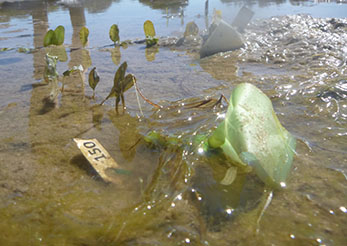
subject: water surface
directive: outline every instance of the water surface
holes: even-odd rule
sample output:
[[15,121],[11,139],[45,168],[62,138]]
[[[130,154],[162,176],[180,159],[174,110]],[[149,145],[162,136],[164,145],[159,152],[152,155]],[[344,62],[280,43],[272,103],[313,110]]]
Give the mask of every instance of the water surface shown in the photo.
[[[0,53],[1,88],[0,93],[0,215],[0,245],[280,245],[343,245],[346,240],[345,230],[347,223],[346,215],[347,143],[346,137],[347,103],[347,4],[335,2],[321,3],[310,1],[210,1],[205,16],[205,1],[125,1],[105,1],[94,1],[34,1],[2,2],[0,6],[0,47],[9,49]],[[227,105],[224,101],[221,107],[186,108],[182,106],[209,98],[218,99],[222,93],[228,98],[233,87],[242,82],[254,83],[271,98],[280,121],[298,139],[296,155],[286,189],[274,192],[269,206],[262,212],[270,191],[252,174],[240,174],[232,185],[224,186],[220,184],[227,167],[221,158],[209,159],[188,145],[194,135],[207,134],[218,125],[220,115],[224,113]],[[245,48],[200,59],[198,53],[199,44],[192,42],[178,47],[173,43],[183,35],[186,23],[196,21],[202,34],[212,20],[214,9],[222,11],[222,17],[229,23],[244,4],[256,13],[244,34]],[[49,50],[60,54],[61,60],[57,65],[60,76],[68,67],[83,64],[82,77],[75,73],[66,79],[64,89],[55,103],[47,101],[51,88],[42,81],[45,65],[44,57],[49,48],[42,48],[44,34],[49,29],[64,24],[66,31],[64,46]],[[123,168],[130,171],[130,175],[119,175],[120,185],[105,184],[90,167],[73,142],[74,137],[97,138]],[[114,111],[114,100],[109,100],[101,107],[96,106],[107,96],[112,86],[114,74],[119,65],[125,61],[129,64],[127,72],[135,74],[142,93],[165,108],[159,110],[141,100],[141,114],[133,87],[125,95],[127,110],[118,114]],[[148,19],[153,21],[160,40],[169,44],[156,48],[146,49],[144,44],[132,44],[126,48],[109,46],[108,28],[113,24],[120,26],[120,40],[143,40],[143,22]],[[180,148],[156,149],[145,144],[142,137],[152,130],[185,139],[187,144]],[[101,78],[94,101],[87,81],[88,73],[95,66]],[[89,44],[83,48],[80,43],[78,32],[83,25],[90,29]],[[30,48],[28,53],[18,52],[19,47]]]

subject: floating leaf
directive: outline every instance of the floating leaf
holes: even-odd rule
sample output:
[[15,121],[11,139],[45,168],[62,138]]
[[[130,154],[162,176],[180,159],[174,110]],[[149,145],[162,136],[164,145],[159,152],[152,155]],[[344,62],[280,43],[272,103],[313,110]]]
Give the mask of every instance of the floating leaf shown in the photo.
[[83,46],[85,46],[86,45],[88,41],[89,31],[87,27],[84,26],[80,29],[79,34],[80,40]]
[[96,67],[95,67],[90,71],[89,76],[89,80],[88,78],[89,85],[93,90],[93,99],[94,97],[94,92],[97,85],[100,79],[100,78],[97,73],[96,71]]
[[65,28],[63,26],[59,25],[54,31],[54,35],[52,40],[52,44],[57,45],[62,45],[64,42],[65,32]]
[[111,40],[115,43],[118,43],[119,41],[119,29],[117,25],[115,24],[113,24],[110,29],[109,32],[109,36]]
[[280,123],[273,109],[271,101],[261,90],[251,84],[244,83],[239,85],[233,90],[225,119],[217,128],[209,139],[209,146],[215,148],[220,147],[223,151],[226,157],[233,163],[241,167],[252,166],[261,180],[268,185],[276,187],[283,186],[291,167],[295,150],[295,139]]
[[53,42],[53,41],[55,34],[53,30],[49,30],[46,34],[44,38],[43,44],[45,48],[46,47],[54,43]]
[[153,37],[151,38],[155,37],[156,34],[155,31],[153,23],[149,20],[147,20],[146,22],[145,20],[144,27],[144,31],[146,38],[149,37]]

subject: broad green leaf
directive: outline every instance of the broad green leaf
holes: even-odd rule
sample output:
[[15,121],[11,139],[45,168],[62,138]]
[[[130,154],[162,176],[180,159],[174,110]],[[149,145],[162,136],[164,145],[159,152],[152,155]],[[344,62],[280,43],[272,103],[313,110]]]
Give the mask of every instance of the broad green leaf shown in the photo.
[[144,31],[146,38],[149,37],[150,37],[154,38],[156,35],[153,23],[149,20],[147,20],[146,22],[145,20],[144,27]]
[[115,43],[118,43],[119,41],[119,29],[117,25],[115,24],[113,24],[110,29],[109,32],[109,36],[111,40]]
[[292,164],[296,143],[295,139],[280,123],[273,109],[270,99],[260,90],[256,87],[248,83],[244,83],[237,86],[233,91],[230,100],[230,104],[227,111],[225,119],[210,137],[208,142],[211,148],[220,147],[228,159],[233,163],[239,166],[252,166],[259,177],[266,184],[277,187],[284,185]]
[[95,67],[90,71],[88,79],[89,85],[94,91],[96,87],[100,79],[100,78],[97,73],[96,71],[96,67]]
[[44,47],[46,47],[54,43],[53,42],[53,41],[55,34],[53,30],[49,30],[46,34],[44,38],[43,43]]
[[80,40],[83,46],[85,46],[86,45],[88,41],[89,31],[87,27],[83,26],[80,30],[79,34]]
[[54,35],[52,40],[52,44],[57,45],[62,45],[64,42],[65,32],[65,28],[63,26],[59,25],[54,31]]

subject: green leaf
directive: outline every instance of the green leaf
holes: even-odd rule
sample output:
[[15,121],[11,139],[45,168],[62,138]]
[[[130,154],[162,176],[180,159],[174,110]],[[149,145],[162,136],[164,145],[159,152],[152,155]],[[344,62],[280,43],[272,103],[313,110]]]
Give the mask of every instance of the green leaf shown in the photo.
[[122,91],[122,83],[124,79],[126,70],[127,68],[127,63],[125,62],[121,64],[121,65],[116,72],[114,79],[114,91],[116,96],[120,96]]
[[89,81],[89,85],[94,91],[100,79],[100,77],[98,75],[96,71],[96,67],[95,67],[90,71],[89,76],[89,78],[88,83]]
[[83,46],[85,46],[86,45],[88,41],[89,31],[87,27],[84,26],[80,29],[79,34],[80,40]]
[[153,38],[153,37],[157,36],[156,35],[153,23],[149,20],[147,20],[146,22],[145,20],[144,27],[144,31],[146,38],[149,37]]
[[64,42],[65,32],[65,28],[63,26],[59,25],[54,31],[54,35],[52,40],[52,44],[57,45],[62,45]]
[[223,151],[226,157],[233,163],[241,167],[252,166],[261,180],[268,185],[275,187],[283,186],[291,168],[296,144],[295,138],[281,125],[273,109],[271,101],[263,92],[256,87],[248,83],[244,83],[237,86],[233,91],[230,100],[230,104],[227,111],[225,119],[207,141],[212,148],[220,147]]
[[118,43],[119,41],[119,29],[117,25],[115,24],[113,24],[110,29],[109,32],[109,36],[111,40],[115,43]]
[[122,89],[121,87],[122,91],[120,92],[124,93],[125,92],[133,86],[135,82],[135,76],[132,74],[128,74],[124,79],[122,83]]
[[53,41],[55,34],[53,30],[49,30],[49,32],[48,30],[44,38],[43,43],[44,47],[46,47],[54,43],[53,42]]

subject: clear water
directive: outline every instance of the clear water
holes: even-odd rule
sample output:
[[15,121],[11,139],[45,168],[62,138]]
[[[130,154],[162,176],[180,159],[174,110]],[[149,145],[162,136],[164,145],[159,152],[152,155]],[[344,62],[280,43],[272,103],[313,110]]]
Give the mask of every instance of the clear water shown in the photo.
[[[346,137],[347,99],[347,4],[342,2],[290,1],[209,1],[208,16],[205,16],[205,1],[22,1],[0,2],[0,48],[10,48],[0,53],[0,215],[0,245],[242,245],[344,245],[346,238],[346,216],[347,142]],[[218,99],[221,94],[229,96],[232,88],[240,82],[254,83],[271,98],[281,123],[298,138],[297,153],[286,189],[274,192],[267,209],[263,210],[270,193],[254,175],[241,174],[231,186],[225,187],[219,184],[226,170],[222,159],[209,160],[190,148],[153,149],[144,143],[142,137],[152,129],[187,140],[200,133],[207,134],[218,124],[218,114],[225,111],[227,107],[212,109],[208,106],[194,109],[181,106],[208,98]],[[188,22],[195,21],[202,32],[211,21],[214,9],[221,10],[224,19],[230,23],[244,3],[256,13],[243,35],[246,42],[243,49],[199,59],[197,44],[186,44],[178,48],[167,37],[176,40],[181,37]],[[46,48],[42,48],[43,38],[47,30],[59,25],[66,26],[65,42],[60,52],[66,53],[66,61],[58,62],[58,70],[60,74],[72,66],[82,64],[85,68],[81,77],[74,73],[65,82],[65,89],[54,105],[46,100],[51,90],[43,81]],[[97,138],[123,168],[132,171],[129,176],[119,176],[121,185],[105,184],[98,178],[72,141],[74,137]],[[142,117],[133,88],[125,93],[127,111],[116,115],[112,98],[101,107],[96,106],[107,96],[112,86],[114,74],[119,65],[125,61],[129,64],[127,72],[135,74],[142,93],[152,101],[165,107],[159,110],[141,100]],[[161,41],[169,40],[168,45],[146,50],[144,44],[132,44],[126,48],[113,48],[107,33],[112,23],[120,26],[120,40],[138,40],[144,38],[143,24],[146,19],[152,20]],[[88,72],[95,66],[101,78],[95,100],[91,99],[92,91],[88,86]],[[85,25],[90,29],[89,44],[81,49],[78,31]],[[34,49],[28,53],[19,53],[19,47]]]

